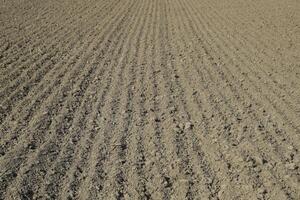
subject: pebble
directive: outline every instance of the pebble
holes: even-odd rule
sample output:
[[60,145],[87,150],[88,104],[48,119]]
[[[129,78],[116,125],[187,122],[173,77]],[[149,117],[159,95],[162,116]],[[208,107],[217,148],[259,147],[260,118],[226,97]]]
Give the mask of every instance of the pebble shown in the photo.
[[255,159],[255,162],[261,165],[263,165],[267,163],[267,160],[263,159],[265,158],[258,157],[253,158]]
[[30,143],[29,145],[28,143],[28,148],[32,150],[36,149],[36,145],[34,143]]
[[186,126],[182,123],[180,123],[175,127],[177,127],[183,130],[185,127]]
[[259,194],[266,194],[267,192],[268,191],[264,188],[259,188],[258,191]]
[[177,108],[173,106],[173,107],[170,108],[170,112],[168,113],[172,114],[176,112],[177,110]]
[[185,127],[184,125],[185,129],[186,130],[191,130],[192,129],[194,125],[190,122],[185,123]]
[[174,130],[176,133],[182,133],[183,132],[182,129],[178,128],[180,127],[175,127]]
[[295,163],[289,163],[285,165],[287,169],[291,170],[295,170],[299,168],[298,167]]
[[0,148],[0,156],[6,155],[5,154],[4,149]]
[[157,117],[155,117],[154,121],[156,122],[160,122],[161,120]]
[[213,179],[209,178],[208,177],[207,182],[208,184],[212,184],[213,183]]

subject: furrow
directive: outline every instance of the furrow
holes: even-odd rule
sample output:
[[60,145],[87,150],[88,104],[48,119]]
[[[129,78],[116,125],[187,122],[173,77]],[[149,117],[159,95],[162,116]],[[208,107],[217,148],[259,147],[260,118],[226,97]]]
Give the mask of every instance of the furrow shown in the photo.
[[[53,36],[58,37],[54,34],[56,34],[61,30],[62,30],[67,27],[62,25],[70,24],[74,23],[74,20],[79,18],[68,17],[70,18],[63,24],[55,30],[49,32],[49,31],[45,34],[46,29],[45,28],[47,27],[47,22],[45,22],[46,26],[43,28],[40,27],[33,31],[39,31],[39,35],[37,35],[33,32],[28,32],[28,36],[24,36],[25,32],[20,36],[21,35],[17,36],[14,37],[21,38],[17,41],[12,41],[11,38],[7,41],[9,45],[8,46],[8,47],[4,49],[8,52],[2,52],[3,57],[1,58],[8,58],[6,59],[2,59],[1,62],[2,63],[6,73],[7,73],[14,70],[11,69],[6,69],[8,67],[16,61],[22,59],[26,59],[26,57],[23,58],[23,57],[17,54],[14,54],[14,56],[8,56],[10,57],[5,56],[5,54],[9,55],[13,52],[18,51],[18,53],[21,49],[21,52],[25,53],[26,52],[32,54],[32,51],[33,47],[38,47],[41,43],[42,42],[48,41],[48,43]],[[82,7],[79,11],[79,12],[88,11],[89,5],[90,4],[86,4],[86,6]],[[65,21],[63,20],[62,20],[60,15],[58,15],[56,19],[56,23],[57,21],[58,20]],[[30,43],[33,39],[37,39],[39,38],[38,42],[34,42]],[[58,26],[56,25],[58,24],[54,25],[55,22],[52,22],[52,26]],[[31,28],[27,26],[26,26],[29,30]],[[76,7],[74,7],[74,9],[79,9]],[[20,31],[16,33],[19,35]],[[14,68],[18,69],[18,66]],[[28,45],[26,45],[22,44],[24,43]],[[32,24],[30,25],[34,25],[36,24]],[[9,35],[11,34],[7,34],[5,35]],[[51,6],[46,6],[49,7]]]
[[[78,10],[77,13],[74,13],[73,17],[67,16],[66,16],[64,20],[62,20],[62,16],[60,15],[55,15],[56,19],[55,17],[51,22],[51,25],[56,27],[56,29],[45,34],[46,30],[49,29],[47,22],[44,22],[45,25],[34,30],[34,32],[29,32],[26,37],[22,36],[20,40],[12,42],[10,39],[9,44],[9,45],[10,46],[4,50],[11,50],[8,52],[4,52],[8,55],[9,55],[14,51],[18,50],[22,50],[23,54],[26,52],[31,54],[33,49],[41,44],[45,42],[45,37],[48,42],[54,37],[56,37],[56,34],[60,31],[64,31],[65,33],[66,28],[71,26],[77,19],[77,22],[80,18],[76,17],[76,19],[74,16],[79,13],[82,15],[85,15],[85,12],[91,13],[90,9],[91,7],[95,2],[86,3],[85,1],[85,6],[81,6],[79,10],[77,6],[74,7],[72,11],[68,10],[69,14],[70,14],[76,10]],[[17,55],[16,56],[16,57],[9,56],[7,61],[1,59],[1,63],[5,65],[3,66],[8,66],[13,63],[16,59],[20,59],[21,57]],[[28,44],[32,46],[24,45],[23,44],[24,42],[29,43],[33,38],[37,39],[34,43],[30,43]],[[60,24],[62,25],[58,26],[59,21],[65,21],[65,24]],[[44,12],[43,17],[39,17],[39,19],[43,19],[48,18],[46,17]],[[30,29],[30,25],[25,25],[26,29]],[[36,24],[31,22],[31,26]],[[9,49],[9,47],[10,47],[14,47],[13,49]],[[57,11],[57,8],[53,9],[55,11]],[[5,34],[10,36],[10,33]],[[3,51],[2,55],[5,55]],[[45,7],[50,7],[49,5]],[[9,72],[9,70],[5,71]],[[49,15],[51,15],[50,12]],[[6,58],[6,56],[3,57]]]
[[[178,113],[173,120],[175,127],[173,131],[175,135],[175,145],[178,141],[177,152],[182,160],[182,166],[187,177],[187,181],[188,189],[185,195],[186,198],[192,199],[200,193],[207,198],[216,198],[219,188],[220,188],[218,178],[208,162],[205,154],[198,143],[199,139],[195,135],[189,107],[194,107],[193,105],[189,106],[189,101],[186,101],[183,97],[187,95],[184,93],[190,90],[182,86],[186,81],[181,79],[181,68],[184,69],[184,65],[178,68],[177,67],[180,62],[177,58],[182,59],[182,54],[176,51],[180,49],[177,43],[174,48],[171,43],[179,40],[181,44],[187,42],[179,39],[175,40],[175,34],[169,37],[169,44],[167,49],[172,51],[170,52],[171,68],[167,71],[175,73],[168,79],[171,79],[173,83],[171,90],[173,95],[174,102],[179,102],[171,112],[174,113]],[[178,15],[178,18],[183,19],[185,15]],[[171,30],[176,30],[176,27],[171,27]],[[181,5],[177,7],[182,10],[183,9]],[[171,31],[166,31],[164,32],[168,33]],[[203,172],[199,174],[200,170]],[[170,39],[174,38],[174,41]]]
[[[38,100],[36,100],[33,104],[32,103],[27,112],[27,109],[24,116],[26,118],[22,118],[16,123],[23,125],[25,120],[29,124],[32,117],[39,109],[49,96],[54,88],[55,88],[59,85],[62,86],[61,81],[62,78],[72,71],[73,70],[68,70],[70,66],[74,64],[80,57],[79,55],[82,54],[87,46],[82,46],[82,51],[78,51],[78,54],[75,55],[72,60],[68,61],[67,66],[64,70],[55,77],[56,74],[52,75],[53,77],[47,77],[48,80],[52,79],[56,80],[53,84],[53,85],[45,83],[41,83],[41,85],[38,89],[38,91],[44,90],[43,89],[43,87],[46,87],[44,92],[40,93],[37,93],[36,91],[32,91],[36,93],[29,93],[28,98],[29,99],[33,98]],[[8,150],[7,145],[11,145],[13,141],[14,141],[20,137],[20,134],[16,134],[17,135],[15,138],[15,134],[10,135],[11,134],[7,134],[5,135],[12,136],[13,136],[13,140],[11,140],[11,137],[7,140],[4,139],[5,142],[2,148]],[[9,123],[8,125],[3,127],[2,129],[10,131]],[[104,56],[105,50],[106,49],[101,49],[102,54],[102,58]],[[110,21],[108,21],[103,25],[105,26],[109,26]],[[13,114],[12,116],[8,122],[12,122],[10,120],[15,118]],[[86,45],[90,45],[92,41],[93,40],[87,42]],[[101,40],[104,40],[105,32],[102,36]],[[19,107],[21,110],[26,104],[25,105],[24,104]],[[95,29],[94,31],[94,35],[95,37],[97,33]],[[16,110],[16,114],[20,115],[19,114],[19,110]],[[112,43],[107,38],[108,44]],[[105,31],[113,31],[108,29]],[[33,96],[38,94],[38,97]],[[105,48],[107,48],[107,44],[106,46],[104,45]],[[16,132],[15,129],[13,132],[17,133]],[[111,22],[110,26],[112,26]],[[61,63],[59,64],[63,64],[65,63]],[[29,103],[27,102],[25,101],[25,103]],[[59,67],[60,65],[56,66]],[[108,36],[110,35],[109,33]],[[77,68],[72,68],[75,69]],[[23,127],[18,127],[21,128]]]
[[[72,86],[69,84],[73,84],[73,81],[69,81],[75,78],[73,77],[72,78],[67,80],[69,80],[67,84],[64,84],[64,86],[61,91],[60,89],[58,95],[52,96],[58,99],[53,102],[52,102],[50,108],[48,105],[48,110],[50,113],[45,112],[41,114],[41,118],[42,120],[34,124],[31,125],[34,127],[40,127],[40,132],[44,131],[50,127],[50,124],[53,128],[54,126],[49,119],[49,117],[54,116],[55,116],[58,111],[59,111],[59,107],[63,107],[66,108],[65,105],[62,100],[62,99],[57,98],[63,94],[63,96],[65,100],[68,95],[67,91],[70,86]],[[14,170],[18,169],[18,168],[22,162],[25,158],[21,156],[18,157],[22,158],[17,161],[19,162],[13,162],[16,167],[16,169],[11,169],[10,171],[11,173],[6,172],[6,176],[12,178],[13,178],[12,174],[15,174]],[[24,145],[27,150],[25,152],[19,151],[19,149],[13,150],[23,154],[24,156],[26,152],[29,151],[31,144],[28,144],[28,146]],[[40,137],[44,138],[43,134],[37,133],[33,134],[35,135],[30,135],[31,138]],[[93,45],[89,48],[90,51],[94,49],[96,47],[97,50],[97,46]],[[111,43],[109,39],[106,39],[106,46],[110,44]],[[73,72],[73,76],[75,75],[80,75],[80,73]],[[84,66],[83,65],[83,63],[80,63],[76,66]],[[88,57],[86,57],[83,62],[86,62],[88,59]],[[5,164],[5,158],[2,158],[4,162]],[[38,146],[38,144],[33,144],[35,146]],[[102,43],[98,43],[98,45],[100,44],[104,45]],[[92,55],[86,54],[90,57]],[[58,115],[57,117],[63,117],[59,115]],[[57,100],[61,100],[58,103]],[[80,69],[77,67],[77,71],[78,70]],[[99,40],[97,41],[101,41],[103,40]],[[53,133],[49,135],[53,135]],[[25,133],[25,130],[21,130],[24,131]],[[48,121],[43,121],[46,120]]]
[[[249,93],[247,90],[248,90],[248,88],[244,88],[244,84],[240,84],[240,81],[238,84],[242,86],[244,91],[241,93],[245,93],[248,94],[248,95],[253,102],[255,102],[257,98]],[[224,64],[225,69],[229,70],[230,74],[231,72],[231,77],[227,79],[229,80],[233,80],[232,77],[233,72],[228,68],[227,67],[228,64],[234,64],[230,58],[230,63],[226,62],[221,62],[219,65],[222,64],[222,67]],[[217,56],[212,55],[214,56],[210,56],[210,59],[212,63],[215,67],[212,69],[219,69],[218,67],[218,61],[214,58],[218,56],[216,55]],[[217,55],[219,52],[217,50],[218,48],[215,49],[211,48],[206,48],[205,52],[214,51]],[[199,39],[200,42],[203,43],[206,41],[204,40]],[[224,50],[220,53],[224,53],[225,57],[226,57],[225,50]],[[227,84],[230,86],[235,85],[233,84]],[[216,37],[210,36],[213,38],[218,38]],[[207,32],[209,32],[208,30]],[[224,75],[226,75],[225,73]],[[256,103],[258,103],[257,101]],[[278,132],[277,130],[276,132]]]
[[146,15],[148,16],[147,20],[143,22],[146,27],[143,33],[138,39],[139,41],[137,42],[140,46],[134,57],[136,61],[135,65],[137,69],[137,86],[134,87],[135,95],[137,99],[136,106],[132,111],[134,117],[132,121],[136,122],[130,130],[130,134],[132,137],[128,146],[128,161],[131,161],[127,168],[128,172],[128,182],[125,189],[128,193],[128,196],[135,196],[140,199],[150,199],[151,195],[148,190],[146,185],[146,181],[147,177],[146,172],[144,168],[147,161],[145,149],[146,142],[144,136],[146,130],[144,128],[145,124],[148,123],[147,116],[148,112],[145,104],[146,100],[146,94],[149,89],[145,84],[146,75],[148,67],[147,66],[147,53],[149,53],[149,32],[152,24],[154,8],[154,2],[149,7],[148,11]]
[[[255,68],[250,61],[250,67],[247,60],[250,59],[248,55],[242,57],[242,49],[241,47],[245,46],[245,42],[237,46],[234,45],[235,41],[238,40],[237,35],[233,41],[224,34],[222,38],[222,32],[215,30],[214,29],[214,33],[218,32],[220,42],[225,46],[226,50],[224,49],[222,50],[225,55],[235,62],[240,62],[233,65],[241,74],[237,75],[247,78],[244,84],[248,84],[246,82],[247,79],[249,82],[249,87],[254,87],[255,92],[260,93],[271,105],[277,111],[280,116],[282,116],[284,121],[291,123],[292,128],[299,131],[299,127],[297,125],[297,120],[299,117],[298,110],[298,106],[292,106],[290,101],[283,99],[277,97],[284,93],[288,96],[290,95],[285,92],[287,91],[282,91],[279,93],[273,90],[273,88],[268,88],[264,89],[265,87],[258,86],[257,83],[260,83],[260,85],[267,85],[266,81],[262,82],[262,78],[265,80],[269,78],[269,76],[265,70],[261,69],[263,73],[254,72]],[[213,23],[213,19],[208,16],[208,20],[206,20],[207,25],[210,26],[208,30],[213,28],[218,26],[214,24],[209,25],[209,22]],[[241,50],[237,52],[233,52],[232,48],[237,49]],[[225,31],[227,31],[227,27],[223,26]],[[286,106],[282,108],[282,104],[286,104]],[[289,108],[289,112],[283,112]],[[267,63],[261,63],[265,66]],[[249,47],[246,49],[254,49]],[[246,71],[243,66],[246,66]],[[216,42],[213,44],[218,45]],[[276,101],[270,99],[276,99]],[[222,49],[221,45],[219,48]],[[273,92],[268,92],[271,90]],[[253,73],[254,75],[249,74]],[[282,101],[281,103],[278,101]],[[237,78],[234,79],[237,80]]]
[[[52,44],[49,45],[51,51],[47,51],[47,54],[41,55],[37,54],[37,59],[29,60],[28,63],[24,62],[23,69],[26,69],[25,72],[19,71],[14,75],[5,75],[11,78],[12,82],[11,84],[7,84],[8,80],[3,79],[3,81],[7,87],[3,89],[0,93],[7,94],[9,98],[8,97],[6,101],[10,102],[10,98],[12,98],[10,95],[13,91],[15,95],[22,92],[22,94],[28,92],[23,88],[28,88],[28,85],[32,84],[33,86],[29,87],[29,89],[34,88],[35,84],[39,82],[52,68],[58,61],[58,57],[64,57],[68,53],[68,48],[70,51],[74,46],[70,43],[70,38],[65,39],[68,35],[72,38],[74,42],[79,42],[81,37],[83,37],[84,33],[80,34],[76,33],[76,29],[72,30],[68,30],[68,33],[61,34],[61,38],[57,38],[59,40],[63,39],[65,43],[56,41],[51,38]],[[71,45],[65,49],[67,49],[67,51],[63,52],[59,51],[60,48],[57,48],[57,44],[61,45],[61,49],[64,45],[69,44]],[[97,17],[97,12],[92,16],[88,16],[88,18]],[[11,106],[6,104],[5,100],[2,104],[7,107]],[[33,67],[26,67],[29,65],[33,64]],[[21,86],[23,86],[20,91],[18,91]],[[29,81],[28,78],[26,78],[30,75]],[[111,7],[112,10],[115,7]],[[82,30],[88,30],[88,28]]]
[[[269,32],[270,29],[265,29],[262,33],[257,27],[258,22],[252,19],[247,16],[249,21],[247,26],[248,30],[235,30],[240,33],[239,36],[244,40],[248,41],[250,46],[249,50],[258,53],[255,55],[263,55],[262,60],[268,59],[268,63],[269,62],[273,63],[271,65],[267,64],[270,70],[276,72],[270,76],[271,80],[281,88],[285,92],[289,88],[283,85],[278,85],[276,79],[281,80],[283,76],[277,75],[276,70],[278,67],[279,72],[283,70],[281,66],[286,66],[293,57],[289,56],[285,57],[281,51],[281,44],[285,48],[289,49],[295,46],[290,38],[286,38],[285,34],[281,35],[278,31],[275,35],[274,32]],[[245,21],[244,17],[245,13],[235,17],[231,17],[229,21],[227,16],[226,18],[218,13],[217,10],[213,9],[211,3],[207,3],[207,4],[211,10],[215,10],[215,14],[219,17],[229,25],[243,24]],[[296,81],[299,78],[299,72],[296,68],[294,71],[298,73],[289,73],[289,78]],[[272,31],[278,30],[278,27],[275,27]],[[297,61],[296,56],[293,61]],[[288,47],[286,47],[286,43],[288,43]],[[265,21],[262,18],[261,21]],[[253,6],[252,4],[248,6]]]
[[[111,86],[114,72],[116,64],[109,59],[105,59],[103,65],[107,67],[110,65],[112,66],[109,72],[106,77],[105,86],[103,86],[103,90],[101,94],[94,104],[90,114],[89,113],[87,117],[91,119],[87,125],[85,130],[86,136],[78,142],[81,144],[79,149],[76,149],[74,161],[72,165],[66,173],[68,177],[62,186],[64,186],[63,191],[60,195],[62,199],[67,199],[66,193],[71,197],[76,197],[78,194],[78,188],[84,172],[87,165],[88,158],[92,152],[91,153],[91,149],[93,145],[92,141],[96,138],[97,131],[101,125],[96,122],[101,115],[101,108],[107,98],[107,95],[110,91]],[[124,42],[124,38],[119,37],[117,41],[121,40],[116,49],[110,51],[114,51],[112,55],[116,57],[122,49]],[[89,115],[93,115],[90,118]]]
[[138,54],[141,47],[141,38],[145,31],[145,27],[147,18],[147,14],[150,9],[150,4],[144,3],[146,7],[143,11],[143,18],[141,17],[139,23],[138,21],[139,26],[136,32],[135,40],[129,44],[135,47],[132,53],[128,52],[130,61],[128,64],[128,75],[123,75],[128,78],[127,84],[127,91],[125,103],[125,110],[122,111],[124,116],[121,123],[121,127],[116,129],[119,131],[116,135],[118,139],[118,145],[115,149],[117,150],[117,157],[120,164],[116,168],[116,173],[113,185],[114,188],[116,188],[116,198],[119,199],[129,196],[133,196],[128,189],[128,179],[132,179],[128,174],[128,169],[130,169],[133,164],[132,160],[130,158],[130,148],[133,144],[132,143],[133,133],[134,123],[136,120],[136,110],[135,106],[138,104],[137,99],[136,91],[137,87],[138,65],[137,66],[138,58]]
[[[107,138],[101,138],[104,136],[101,130],[101,129],[106,128],[101,125],[97,130],[97,134],[95,137],[95,142],[91,147],[91,155],[89,155],[89,160],[85,161],[87,166],[95,166],[94,170],[90,169],[88,171],[84,170],[82,173],[84,174],[89,173],[93,173],[93,172],[97,166],[97,164],[95,163],[95,165],[88,162],[102,162],[99,158],[99,160],[94,157],[99,155],[95,154],[98,151],[95,149],[101,148],[101,145],[97,142],[101,142],[104,140],[109,139]],[[104,116],[105,110],[105,109],[109,109],[107,104],[103,105],[100,106],[104,109],[103,112],[99,112],[100,116],[97,116],[97,119],[94,120],[97,125],[100,120],[105,124],[110,125],[108,124],[113,122],[110,121],[110,117]],[[122,76],[124,68],[123,67],[120,63],[115,63],[116,66],[118,70],[119,71],[114,73],[114,81],[115,79],[119,80]],[[88,187],[80,188],[79,186],[79,190],[82,193],[78,192],[80,196],[84,194],[88,196],[91,195],[97,195],[89,191],[93,189],[93,188]],[[87,176],[87,180],[86,178],[81,184],[76,182],[76,186],[89,184],[89,181],[94,180],[95,176],[91,175],[92,176]],[[116,59],[116,62],[121,62],[124,53],[123,49],[124,47],[124,43],[125,37],[122,41],[122,47],[118,52],[119,57],[121,60],[117,61]],[[113,98],[114,100],[110,103],[111,107],[113,105],[116,105],[110,108],[115,109],[117,105],[118,101],[115,101],[115,96],[111,96],[110,99]],[[120,93],[115,93],[117,91],[112,90],[110,91],[116,94]],[[113,81],[113,77],[110,77],[109,81]],[[114,83],[118,85],[121,85],[118,81]],[[115,89],[117,89],[115,84],[113,87]],[[102,174],[97,174],[98,177]],[[130,31],[130,26],[128,26],[128,27]],[[114,117],[115,113],[114,113],[112,117]],[[97,140],[100,138],[103,140]],[[95,187],[99,187],[96,184]],[[140,4],[135,4],[136,6]],[[112,136],[108,136],[106,137],[110,137]],[[110,96],[109,93],[108,96]],[[138,8],[137,11],[139,10]],[[133,14],[132,17],[134,16]],[[118,90],[119,92],[119,87]]]
[[161,30],[163,25],[160,21],[163,15],[161,8],[164,4],[160,1],[155,1],[155,11],[153,24],[149,47],[150,53],[149,59],[150,75],[149,79],[151,86],[150,92],[151,96],[149,104],[150,110],[149,117],[149,128],[146,126],[147,133],[150,134],[150,140],[148,146],[148,151],[153,160],[149,160],[148,166],[146,168],[149,172],[149,181],[147,185],[151,194],[153,199],[170,199],[174,191],[174,185],[175,177],[170,173],[173,171],[172,167],[167,164],[172,162],[173,152],[169,155],[170,141],[167,137],[168,129],[166,129],[167,124],[164,108],[169,99],[165,94],[168,80],[165,80],[161,72],[163,63],[160,54],[162,45],[164,45],[161,37],[163,36]]
[[223,97],[224,99],[224,96]]
[[[60,179],[59,177],[64,176],[67,170],[71,164],[74,156],[72,155],[75,151],[76,143],[80,140],[81,136],[80,131],[75,131],[75,134],[69,133],[61,146],[60,151],[58,158],[51,166],[52,167],[48,167],[52,172],[46,175],[45,179],[49,180],[49,184],[46,185],[46,193],[54,195],[55,196],[51,198],[57,198],[58,192],[58,185],[56,181]],[[83,104],[77,114],[73,116],[78,117],[69,129],[71,131],[85,128],[88,118],[84,115],[88,115],[88,111],[84,111],[80,110],[85,106],[88,108],[92,103],[87,102]],[[117,46],[113,46],[106,51],[113,53],[105,56],[112,56],[119,49],[115,47]],[[96,86],[92,88],[91,87],[87,88],[91,90],[88,92],[85,100],[92,97],[90,97],[89,93],[95,94]],[[95,75],[95,80],[98,81],[102,79],[103,69],[102,67],[100,74]],[[116,41],[114,45],[118,45],[118,42],[123,35],[123,31],[118,31],[118,33],[121,33],[120,36],[116,37]],[[97,64],[100,60],[96,60],[91,63]],[[100,56],[96,54],[95,59],[96,59]],[[111,76],[111,70],[107,76]],[[107,68],[107,64],[102,65]],[[72,152],[71,155],[66,152]],[[97,86],[101,86],[99,82]],[[68,165],[64,164],[68,162]],[[112,70],[114,68],[109,68]],[[91,107],[90,112],[92,111]]]
[[207,199],[211,200],[232,199],[275,199],[292,200],[300,199],[299,185],[300,179],[299,135],[300,131],[300,81],[299,55],[300,33],[297,0],[222,0],[139,0],[54,0],[3,0],[0,4],[0,199],[122,199]]
[[121,65],[124,66],[122,77],[124,88],[122,93],[119,98],[120,108],[119,112],[120,117],[116,118],[115,125],[114,129],[110,132],[111,136],[111,145],[108,149],[109,157],[107,161],[104,165],[104,169],[110,168],[110,171],[107,171],[107,175],[103,181],[103,192],[100,194],[101,198],[108,199],[114,198],[121,199],[126,195],[125,186],[127,183],[127,178],[125,172],[127,161],[128,137],[130,137],[130,131],[132,124],[133,112],[132,105],[134,104],[133,93],[132,91],[135,84],[136,77],[136,73],[133,71],[136,66],[134,64],[134,59],[133,54],[137,51],[138,45],[137,41],[139,34],[139,32],[143,31],[142,26],[144,25],[142,20],[145,18],[139,16],[147,11],[148,4],[144,2],[140,2],[143,4],[141,11],[137,14],[137,19],[134,26],[130,31],[130,38],[127,42],[124,47],[128,49],[124,55],[124,59],[122,60]]
[[[203,89],[203,91],[207,90],[208,87],[207,87]],[[203,117],[202,117],[204,121],[205,119],[205,118],[203,114],[202,113]],[[209,97],[205,97],[207,98],[211,98],[211,95],[207,96]],[[197,91],[195,91],[194,96],[197,94]],[[185,56],[184,55],[182,59],[185,60]],[[199,104],[198,107],[201,108],[201,104]],[[207,130],[205,130],[207,128],[203,129],[206,131],[204,132],[207,132]],[[190,47],[186,48],[188,49],[192,48]],[[188,30],[186,27],[185,30]],[[204,112],[207,112],[205,109]],[[211,116],[214,118],[214,115]],[[222,115],[220,112],[221,116],[222,118]],[[196,51],[199,52],[199,50]],[[213,92],[210,93],[213,94]],[[219,192],[222,193],[222,191]],[[201,90],[200,93],[201,95]],[[190,51],[189,53],[191,53]],[[209,80],[208,82],[210,82]],[[200,102],[202,102],[201,100]],[[210,156],[212,156],[211,154]],[[229,162],[228,164],[230,164]]]
[[[266,87],[266,91],[260,91],[265,93],[270,94],[269,89],[274,93],[274,99],[280,97],[282,98],[278,99],[288,106],[291,111],[295,111],[299,113],[299,102],[295,104],[293,102],[299,98],[293,99],[290,101],[286,98],[281,97],[289,97],[294,96],[287,89],[282,87],[278,81],[282,78],[277,77],[277,80],[272,77],[277,74],[272,74],[274,67],[272,66],[276,65],[270,57],[267,61],[266,57],[262,57],[258,51],[253,51],[256,49],[254,45],[249,42],[251,41],[245,40],[236,34],[232,37],[227,37],[232,35],[229,28],[228,31],[228,24],[231,24],[215,12],[211,15],[217,15],[217,17],[212,16],[208,15],[210,21],[215,21],[216,25],[225,30],[224,33],[224,44],[226,41],[230,42],[230,45],[227,44],[227,49],[231,49],[231,51],[240,56],[243,61],[242,66],[248,66],[247,68],[254,76],[250,77],[257,80],[251,81],[251,84],[263,82]],[[258,62],[261,64],[257,67],[252,67]],[[295,79],[290,79],[295,82]],[[215,19],[221,18],[219,20],[215,20]],[[254,58],[257,60],[253,61],[253,59]]]

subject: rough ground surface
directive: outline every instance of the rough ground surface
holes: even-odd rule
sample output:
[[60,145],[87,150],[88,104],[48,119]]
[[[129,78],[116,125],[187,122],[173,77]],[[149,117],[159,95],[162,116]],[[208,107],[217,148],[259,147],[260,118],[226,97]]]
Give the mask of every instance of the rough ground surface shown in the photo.
[[299,160],[300,138],[300,2],[295,0],[88,0],[1,0],[0,7],[0,199],[185,199],[300,199],[300,164]]

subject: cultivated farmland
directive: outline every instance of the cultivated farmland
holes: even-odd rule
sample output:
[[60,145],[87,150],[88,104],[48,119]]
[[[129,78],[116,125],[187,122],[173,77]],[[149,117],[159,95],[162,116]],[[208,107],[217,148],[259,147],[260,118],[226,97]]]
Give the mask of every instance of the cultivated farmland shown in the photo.
[[300,199],[300,2],[295,0],[84,0],[0,0],[0,199],[213,199],[227,200],[238,199]]

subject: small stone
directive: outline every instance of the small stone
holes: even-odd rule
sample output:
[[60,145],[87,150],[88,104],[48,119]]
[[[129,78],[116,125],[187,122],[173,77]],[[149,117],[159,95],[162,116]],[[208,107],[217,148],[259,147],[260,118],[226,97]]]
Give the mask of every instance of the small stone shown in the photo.
[[299,168],[298,167],[295,163],[289,163],[285,165],[287,169],[291,170],[295,170]]
[[253,167],[257,167],[257,164],[255,159],[249,156],[247,156],[246,161],[247,163],[248,161],[248,166]]
[[285,155],[285,160],[288,161],[293,161],[294,157],[294,153],[290,152],[286,152]]
[[260,173],[262,170],[260,168],[256,167],[252,169],[254,170],[254,171],[258,173]]
[[288,149],[293,151],[294,149],[294,147],[292,146],[288,146]]
[[243,119],[239,116],[237,116],[236,119],[237,121],[241,121]]
[[176,112],[177,110],[177,108],[173,106],[170,108],[170,112],[168,113],[172,114]]
[[263,131],[264,129],[264,125],[263,124],[259,124],[257,127],[259,131]]
[[154,120],[156,122],[160,122],[160,119],[157,117],[155,117]]
[[268,191],[264,188],[259,188],[258,191],[259,194],[266,194],[267,192]]
[[183,133],[182,129],[178,128],[180,127],[175,127],[174,129],[175,133]]
[[263,158],[259,157],[255,157],[255,162],[261,165],[263,165],[267,163],[267,162],[268,161]]
[[82,168],[78,166],[77,169],[79,173],[82,173],[83,172]]
[[183,123],[179,123],[176,127],[181,128],[179,129],[184,129],[185,125]]
[[4,156],[5,154],[4,149],[2,148],[0,148],[0,156]]
[[32,150],[36,149],[36,145],[34,143],[30,143],[29,145],[28,143],[28,148]]
[[213,183],[213,179],[209,178],[208,177],[207,182],[208,184],[212,184]]
[[188,123],[185,123],[185,130],[191,130],[192,129],[194,125],[190,122],[186,122]]

